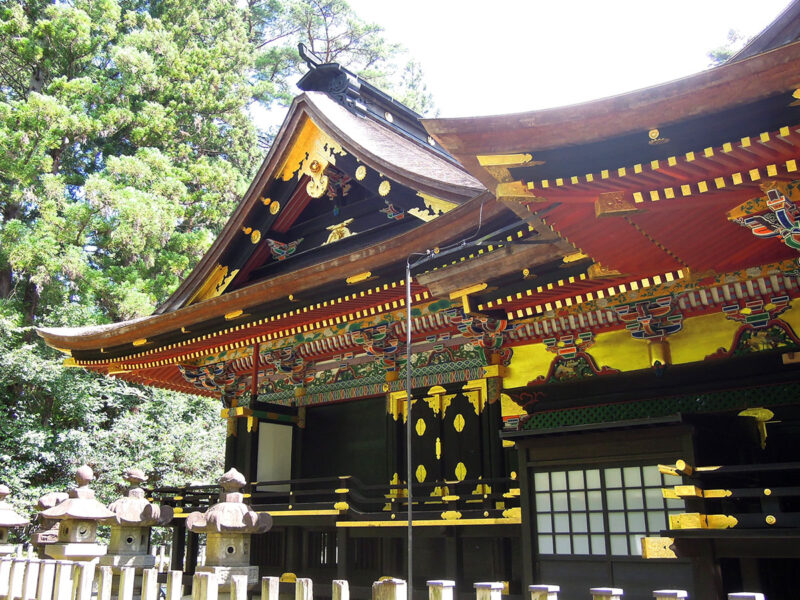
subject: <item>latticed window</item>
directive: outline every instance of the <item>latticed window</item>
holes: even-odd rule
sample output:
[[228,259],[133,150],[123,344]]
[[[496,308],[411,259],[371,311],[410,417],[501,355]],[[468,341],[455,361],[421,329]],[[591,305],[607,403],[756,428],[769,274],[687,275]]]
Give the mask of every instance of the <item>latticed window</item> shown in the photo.
[[661,488],[681,484],[680,477],[661,475],[656,465],[613,467],[579,470],[539,472],[534,474],[535,513],[539,554],[563,555],[641,555],[641,536],[656,535],[668,527],[668,516],[684,511],[684,501],[663,499]]

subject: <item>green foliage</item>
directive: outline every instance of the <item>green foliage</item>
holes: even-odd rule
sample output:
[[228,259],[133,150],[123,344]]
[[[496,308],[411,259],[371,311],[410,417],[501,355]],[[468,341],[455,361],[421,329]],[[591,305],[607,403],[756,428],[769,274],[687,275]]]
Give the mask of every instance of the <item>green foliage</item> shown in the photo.
[[432,114],[434,110],[433,100],[424,83],[421,68],[418,62],[407,59],[401,45],[387,41],[380,26],[360,19],[345,0],[248,0],[248,22],[252,42],[256,49],[255,59],[256,97],[267,104],[273,101],[288,102],[294,94],[292,83],[297,74],[306,69],[296,49],[298,43],[303,43],[324,62],[338,62],[365,79],[388,92],[421,114]]
[[150,484],[184,484],[191,480],[212,481],[222,468],[224,433],[218,402],[143,388],[76,369],[63,369],[58,353],[44,346],[34,334],[33,326],[80,326],[145,316],[168,297],[208,249],[249,184],[262,153],[249,109],[252,103],[286,104],[293,94],[293,82],[304,67],[295,47],[301,40],[326,60],[337,61],[379,84],[396,80],[415,109],[426,110],[431,106],[418,67],[397,63],[398,47],[384,41],[379,27],[360,20],[343,0],[205,0],[75,0],[51,3],[40,0],[0,0],[0,480],[13,488],[17,504],[27,510],[41,493],[69,488],[74,469],[85,461],[96,469],[98,497],[107,502],[116,494],[122,468],[134,464],[153,474]]
[[211,483],[221,472],[224,454],[225,422],[219,418],[219,401],[129,385],[118,379],[101,378],[83,370],[61,368],[50,349],[38,342],[24,343],[26,328],[18,326],[11,317],[0,317],[0,479],[15,491],[12,499],[21,512],[29,514],[38,497],[49,491],[63,491],[73,486],[74,469],[85,463],[93,467],[98,480],[92,485],[102,502],[110,502],[121,493],[121,471],[128,466],[140,466],[151,476],[148,485],[182,485],[198,479]]
[[31,13],[21,2],[9,3],[0,13],[0,63],[17,65],[17,72],[0,76],[4,97],[0,107],[0,269],[6,282],[0,296],[17,298],[31,321],[40,310],[39,301],[100,303],[106,317],[113,321],[148,314],[168,295],[208,247],[247,185],[259,158],[254,129],[246,111],[251,95],[252,49],[248,41],[244,12],[227,0],[214,0],[200,5],[180,0],[160,2],[157,17],[145,12],[124,11],[116,0],[79,0],[72,4],[51,4]]
[[742,33],[732,29],[728,31],[726,43],[709,51],[707,55],[710,61],[709,66],[718,66],[725,63],[749,41]]

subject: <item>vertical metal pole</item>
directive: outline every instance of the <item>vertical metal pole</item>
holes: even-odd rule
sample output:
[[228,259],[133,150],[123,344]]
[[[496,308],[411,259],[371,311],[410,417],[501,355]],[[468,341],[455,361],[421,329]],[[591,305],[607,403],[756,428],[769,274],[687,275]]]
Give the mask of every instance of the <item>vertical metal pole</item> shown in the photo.
[[411,270],[410,262],[407,260],[406,277],[406,306],[407,310],[406,317],[407,338],[406,363],[406,434],[407,456],[407,529],[408,533],[407,564],[407,576],[408,580],[407,591],[407,600],[412,600],[413,594],[413,540],[412,507],[413,500],[412,493],[412,426],[411,411],[412,399],[411,395],[412,385],[412,334],[411,329],[412,325]]

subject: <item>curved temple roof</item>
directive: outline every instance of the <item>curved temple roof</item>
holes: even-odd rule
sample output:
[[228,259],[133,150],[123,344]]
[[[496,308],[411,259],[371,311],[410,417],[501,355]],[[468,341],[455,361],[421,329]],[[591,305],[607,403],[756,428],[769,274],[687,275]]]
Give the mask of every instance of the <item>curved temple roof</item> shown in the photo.
[[[255,354],[290,348],[296,333],[311,331],[307,359],[328,359],[342,350],[331,324],[369,327],[395,319],[405,300],[400,273],[408,255],[468,238],[470,242],[436,259],[414,282],[415,303],[463,302],[463,312],[516,320],[528,332],[518,344],[576,322],[591,322],[595,313],[605,327],[622,327],[613,307],[698,290],[702,299],[692,310],[717,310],[707,299],[745,283],[749,295],[799,294],[792,279],[798,252],[781,235],[766,235],[752,223],[760,218],[771,227],[765,192],[785,194],[792,211],[800,199],[796,164],[800,161],[800,41],[795,43],[669,83],[579,105],[511,115],[422,121],[435,140],[427,140],[415,119],[410,129],[392,122],[392,104],[379,102],[362,111],[360,102],[374,92],[342,102],[312,91],[296,98],[270,152],[250,188],[213,246],[174,294],[150,317],[105,326],[38,330],[49,345],[74,352],[78,364],[142,383],[196,392],[181,369],[225,356],[241,372],[259,368]],[[324,209],[329,212],[322,226],[335,227],[326,198],[305,191],[319,130],[327,152],[339,145],[348,152],[330,158],[331,174],[351,183],[373,223],[343,243],[316,239],[284,262],[264,262],[266,233],[283,243],[308,235]],[[394,220],[400,208],[411,216],[425,200],[426,222]],[[280,205],[270,217],[264,209],[278,198]],[[491,223],[476,241],[476,223]],[[394,118],[404,124],[409,118],[408,110]]]
[[633,133],[645,133],[655,128],[664,128],[675,123],[749,105],[780,93],[800,88],[800,41],[733,63],[727,64],[670,82],[598,100],[562,107],[504,115],[480,117],[423,119],[423,124],[433,137],[454,155],[474,175],[493,190],[497,182],[477,157],[496,154],[531,153],[533,161],[537,160],[537,152],[589,144]]
[[[356,263],[359,270],[375,270],[404,259],[410,253],[438,245],[450,235],[455,236],[475,223],[486,191],[482,184],[468,174],[442,150],[430,147],[411,136],[367,116],[355,114],[322,93],[306,92],[295,98],[276,140],[247,192],[212,247],[174,293],[153,315],[111,324],[83,327],[41,328],[37,330],[47,343],[64,351],[108,348],[213,319],[220,319],[233,309],[244,310],[271,300],[282,299],[352,275]],[[264,192],[281,174],[297,145],[302,143],[303,126],[309,121],[365,165],[381,175],[422,194],[445,201],[456,208],[427,223],[421,223],[412,231],[384,239],[343,256],[323,257],[319,263],[293,270],[199,302],[192,301],[241,232],[252,212],[259,209]],[[502,209],[490,207],[483,211],[487,217]]]

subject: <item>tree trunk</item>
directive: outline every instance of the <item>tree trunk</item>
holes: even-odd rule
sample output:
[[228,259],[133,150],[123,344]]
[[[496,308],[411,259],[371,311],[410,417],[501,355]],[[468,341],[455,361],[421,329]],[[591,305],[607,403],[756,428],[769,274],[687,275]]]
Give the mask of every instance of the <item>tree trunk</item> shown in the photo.
[[[40,296],[39,290],[37,286],[29,280],[26,285],[23,301],[23,312],[26,325],[33,325],[38,308]],[[30,343],[34,340],[36,335],[32,328],[25,336],[26,341]]]
[[33,92],[40,93],[44,86],[44,77],[40,67],[33,68],[29,85],[29,92]]
[[13,288],[13,284],[12,271],[10,267],[7,267],[0,269],[0,298],[4,299],[8,299],[11,295]]

